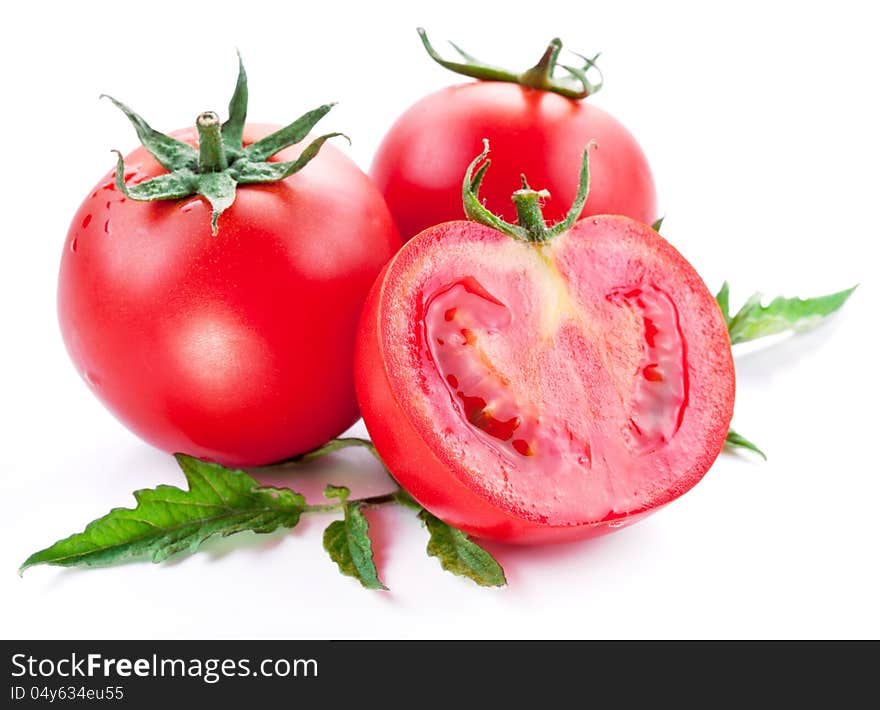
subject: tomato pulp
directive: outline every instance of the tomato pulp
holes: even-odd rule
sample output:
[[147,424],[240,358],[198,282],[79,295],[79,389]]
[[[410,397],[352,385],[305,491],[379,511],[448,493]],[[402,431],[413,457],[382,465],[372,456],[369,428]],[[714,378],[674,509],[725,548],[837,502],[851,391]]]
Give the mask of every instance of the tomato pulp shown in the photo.
[[369,172],[386,199],[404,240],[431,226],[462,218],[461,176],[486,136],[494,147],[493,178],[481,191],[488,209],[510,221],[516,216],[509,195],[520,186],[520,174],[525,173],[533,183],[548,189],[552,196],[543,209],[548,222],[562,220],[578,189],[577,179],[582,147],[595,140],[590,150],[591,176],[590,197],[582,216],[617,213],[651,225],[657,216],[656,192],[647,159],[631,133],[611,115],[586,101],[577,101],[549,92],[504,82],[483,81],[450,87],[424,97],[398,118],[382,141]]
[[[171,201],[139,202],[126,198],[114,185],[114,173],[108,174],[87,197],[72,220],[61,262],[58,307],[63,337],[73,362],[91,389],[120,420],[144,439],[165,451],[185,453],[231,465],[267,464],[315,448],[353,424],[358,416],[352,373],[354,336],[359,313],[374,278],[401,243],[382,196],[350,159],[327,143],[304,170],[276,183],[240,186],[233,204],[220,217],[218,235],[211,235],[211,206],[203,196]],[[126,156],[126,184],[133,185],[166,172],[143,147]],[[245,128],[244,145],[248,145],[279,127],[250,125]],[[299,147],[282,149],[271,161],[295,160]],[[175,133],[180,140],[196,145],[195,130]]]
[[360,323],[356,356],[356,383],[362,414],[376,448],[396,479],[428,510],[451,525],[480,537],[523,543],[558,541],[592,536],[630,523],[684,493],[699,481],[722,449],[734,405],[734,371],[726,326],[714,298],[689,263],[654,230],[624,216],[598,216],[583,220],[545,244],[528,243],[475,222],[451,222],[426,230],[406,244],[386,268],[370,294]]

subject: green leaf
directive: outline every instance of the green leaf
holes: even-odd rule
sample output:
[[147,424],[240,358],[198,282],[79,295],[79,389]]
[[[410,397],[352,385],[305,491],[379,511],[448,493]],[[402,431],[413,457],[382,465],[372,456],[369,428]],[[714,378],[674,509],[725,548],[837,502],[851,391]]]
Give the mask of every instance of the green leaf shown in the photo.
[[483,150],[467,167],[462,185],[462,194],[463,206],[466,217],[470,220],[478,222],[496,230],[527,242],[529,237],[527,230],[518,225],[514,225],[505,221],[487,209],[480,200],[479,191],[484,177],[491,163],[488,157],[490,150],[488,139],[482,138]]
[[354,503],[346,503],[344,510],[345,516],[343,520],[334,521],[326,528],[323,538],[323,546],[343,574],[356,578],[366,589],[381,590],[388,590],[380,580],[373,559],[372,545],[368,533],[368,523],[361,510],[361,505]]
[[496,560],[485,550],[469,539],[466,534],[444,523],[426,510],[422,510],[418,515],[429,531],[430,538],[427,548],[428,554],[438,558],[443,569],[460,576],[466,576],[483,586],[504,586],[506,582],[503,570]]
[[732,429],[730,429],[726,438],[726,445],[735,448],[745,448],[761,456],[766,461],[767,457],[761,449],[760,449],[753,443]]
[[126,185],[124,178],[125,167],[123,157],[119,151],[114,151],[117,156],[117,164],[115,178],[115,185],[126,197],[139,201],[148,201],[183,198],[194,194],[198,191],[198,176],[191,170],[185,169],[161,175],[134,185]]
[[492,66],[475,58],[453,43],[449,43],[461,57],[465,59],[466,63],[453,62],[442,58],[429,41],[426,31],[420,26],[417,30],[424,48],[431,58],[437,63],[445,68],[457,73],[479,79],[509,82],[515,82],[519,79],[517,73],[500,68]]
[[229,118],[222,126],[222,137],[224,145],[228,152],[232,154],[241,154],[243,139],[243,132],[247,114],[248,96],[247,76],[245,71],[240,53],[237,52],[239,63],[239,70],[236,85],[228,107]]
[[583,152],[577,194],[565,218],[561,221],[549,229],[549,236],[555,236],[571,228],[580,216],[589,194],[590,186],[589,149],[596,144],[592,139],[587,145]]
[[336,103],[328,103],[306,113],[285,127],[263,138],[247,147],[245,153],[249,161],[264,161],[285,148],[302,141],[325,114],[326,115]]
[[369,450],[374,457],[379,458],[377,451],[371,441],[367,439],[356,437],[344,437],[330,440],[329,442],[313,450],[292,459],[298,462],[308,462],[322,457],[326,455],[342,449],[357,446],[363,447]]
[[156,159],[163,167],[170,171],[185,168],[193,170],[198,166],[198,151],[190,145],[154,130],[146,121],[124,104],[109,95],[102,95],[102,98],[107,98],[125,114],[135,129],[139,140],[142,144]]
[[296,160],[283,162],[249,162],[245,160],[238,161],[231,166],[230,171],[236,182],[243,184],[253,184],[277,182],[299,171],[315,157],[324,143],[331,138],[345,135],[337,132],[323,135],[313,140],[302,152]]
[[350,494],[350,489],[343,486],[336,486],[329,484],[325,487],[324,494],[325,498],[330,499],[337,499],[342,502],[345,502],[348,498]]
[[659,233],[665,217],[659,217],[651,226],[651,228],[658,233]]
[[21,571],[38,563],[66,566],[83,565],[87,566],[104,565],[147,555],[156,563],[183,551],[192,553],[208,538],[218,535],[226,536],[243,531],[269,533],[281,527],[292,528],[297,524],[306,506],[304,497],[289,489],[263,487],[246,473],[178,454],[176,458],[187,479],[189,490],[166,485],[134,492],[136,508],[114,508],[109,514],[90,523],[84,530],[30,556],[21,567]]
[[726,325],[729,327],[731,320],[729,310],[729,285],[726,280],[716,296],[716,300],[719,306]]
[[856,288],[856,287],[819,297],[806,299],[777,297],[766,306],[761,306],[761,294],[755,293],[728,323],[731,343],[736,344],[788,331],[803,331],[811,329],[820,323],[822,319],[842,307]]
[[423,510],[422,506],[403,488],[398,488],[393,495],[394,502],[404,507],[412,510],[421,511]]
[[212,234],[216,236],[218,232],[218,221],[221,214],[234,203],[236,191],[236,180],[226,171],[220,172],[205,173],[198,175],[198,192],[210,201],[212,208],[212,218],[211,222]]

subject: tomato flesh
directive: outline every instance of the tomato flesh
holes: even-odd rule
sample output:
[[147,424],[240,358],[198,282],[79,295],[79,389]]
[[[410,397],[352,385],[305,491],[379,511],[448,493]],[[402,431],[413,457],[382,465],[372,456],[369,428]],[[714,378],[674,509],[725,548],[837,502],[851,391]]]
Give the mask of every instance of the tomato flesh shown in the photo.
[[640,288],[618,291],[606,296],[611,302],[631,309],[643,321],[644,354],[638,366],[628,426],[625,430],[631,448],[638,453],[647,453],[670,440],[680,426],[687,397],[687,364],[684,342],[675,305],[666,293],[651,285]]
[[362,317],[356,359],[356,383],[363,417],[381,456],[400,483],[437,516],[474,535],[516,542],[574,539],[620,527],[680,495],[700,479],[720,451],[732,413],[734,374],[726,328],[714,299],[687,261],[651,229],[625,217],[598,217],[582,221],[548,245],[526,244],[474,223],[454,222],[425,231],[403,248],[374,287]]

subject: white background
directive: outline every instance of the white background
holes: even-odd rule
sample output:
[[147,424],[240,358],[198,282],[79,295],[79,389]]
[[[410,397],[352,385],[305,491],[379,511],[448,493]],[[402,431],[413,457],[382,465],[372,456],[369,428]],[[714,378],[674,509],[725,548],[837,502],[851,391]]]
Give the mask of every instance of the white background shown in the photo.
[[[152,2],[149,13],[130,3],[12,3],[0,30],[3,73],[2,184],[0,483],[0,634],[9,637],[296,637],[309,638],[880,637],[877,506],[879,501],[877,352],[880,126],[876,24],[865,3],[735,3],[723,10],[710,3],[535,3],[493,2],[264,4]],[[133,149],[136,137],[122,114],[97,96],[104,91],[126,101],[162,131],[188,125],[202,109],[225,110],[236,72],[234,49],[240,47],[250,75],[251,119],[282,123],[327,100],[342,101],[322,126],[352,135],[351,156],[365,169],[386,127],[404,108],[428,92],[458,80],[426,59],[414,31],[421,23],[438,42],[448,36],[479,57],[526,68],[555,34],[583,53],[601,50],[606,86],[592,101],[620,118],[640,140],[654,169],[667,235],[715,289],[728,278],[736,306],[755,289],[771,295],[815,295],[862,283],[843,313],[816,332],[738,353],[735,427],[765,448],[767,464],[749,455],[723,454],[695,490],[637,526],[594,541],[531,549],[490,546],[507,571],[509,587],[490,591],[446,573],[424,553],[426,534],[406,511],[383,510],[372,515],[381,574],[391,593],[368,592],[339,574],[320,546],[324,520],[307,519],[293,532],[260,537],[247,534],[207,546],[205,553],[160,566],[142,562],[97,571],[36,567],[19,579],[15,569],[29,555],[117,505],[131,505],[133,489],[183,481],[171,458],[143,444],[116,422],[89,393],[68,361],[57,329],[54,299],[58,264],[69,220],[90,187],[112,164],[111,148]],[[350,452],[285,482],[314,496],[326,479],[378,493],[384,480],[363,452]]]

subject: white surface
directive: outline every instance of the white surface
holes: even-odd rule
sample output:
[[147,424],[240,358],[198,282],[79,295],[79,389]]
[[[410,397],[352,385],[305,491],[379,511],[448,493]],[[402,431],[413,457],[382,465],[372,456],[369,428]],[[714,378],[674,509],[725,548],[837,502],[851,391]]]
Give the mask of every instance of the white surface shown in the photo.
[[[738,3],[722,10],[708,3],[549,3],[516,15],[507,3],[445,1],[421,8],[405,4],[209,3],[214,16],[181,3],[153,3],[150,13],[124,3],[57,4],[13,3],[6,11],[0,34],[4,72],[3,135],[2,335],[0,633],[6,637],[414,637],[879,637],[880,633],[878,556],[877,358],[880,126],[876,87],[880,58],[869,3]],[[817,332],[739,355],[736,428],[766,448],[770,461],[725,453],[695,490],[642,523],[595,541],[527,550],[491,545],[507,571],[509,588],[489,591],[444,572],[424,554],[426,535],[409,513],[389,509],[373,516],[381,572],[392,593],[371,593],[339,574],[320,546],[324,520],[306,520],[291,534],[234,537],[201,554],[162,566],[141,563],[94,571],[35,568],[19,580],[15,568],[29,553],[75,531],[113,506],[130,505],[133,489],[183,481],[172,460],[131,436],[94,400],[69,363],[56,326],[54,295],[57,267],[69,219],[89,188],[111,164],[110,148],[133,148],[134,133],[119,112],[97,97],[103,91],[125,100],[161,130],[187,125],[205,108],[225,109],[235,76],[234,47],[240,47],[249,71],[253,120],[282,121],[329,99],[342,101],[323,125],[352,135],[351,154],[364,169],[389,122],[422,94],[457,80],[424,57],[414,30],[423,23],[438,42],[448,36],[479,56],[525,67],[555,34],[583,53],[601,49],[607,87],[592,100],[621,119],[638,136],[654,168],[667,235],[714,288],[728,278],[736,306],[752,291],[814,296],[859,282],[863,285],[839,317]],[[361,468],[373,472],[372,491],[383,483],[362,451],[321,466],[335,482],[355,482]],[[319,473],[291,483],[314,494]]]

